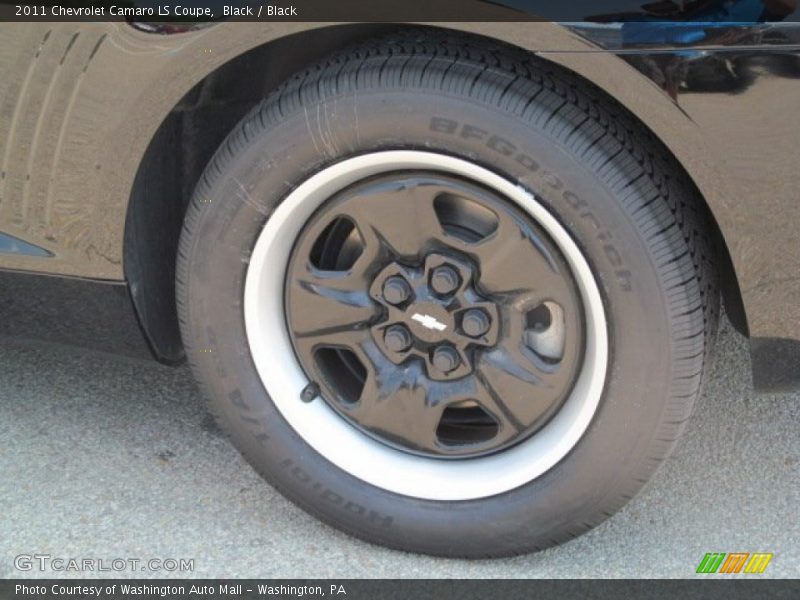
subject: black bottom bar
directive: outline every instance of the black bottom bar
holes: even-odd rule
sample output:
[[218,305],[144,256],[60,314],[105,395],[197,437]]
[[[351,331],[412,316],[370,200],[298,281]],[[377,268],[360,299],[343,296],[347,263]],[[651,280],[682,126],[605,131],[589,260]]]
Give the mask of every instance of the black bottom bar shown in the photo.
[[800,580],[762,580],[714,575],[714,579],[680,580],[313,580],[0,580],[0,597],[12,600],[81,600],[95,598],[101,600],[144,599],[187,600],[213,600],[222,599],[251,600],[269,598],[338,598],[350,600],[420,600],[446,598],[463,599],[489,599],[534,598],[538,600],[634,598],[638,600],[677,598],[684,600],[772,598],[797,598],[800,591]]

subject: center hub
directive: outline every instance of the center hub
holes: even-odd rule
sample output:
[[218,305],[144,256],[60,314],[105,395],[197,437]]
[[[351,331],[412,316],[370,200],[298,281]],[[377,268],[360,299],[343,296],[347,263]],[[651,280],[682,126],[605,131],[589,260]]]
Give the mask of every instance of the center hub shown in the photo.
[[411,304],[407,310],[407,321],[414,336],[420,340],[429,343],[443,342],[453,330],[453,318],[450,312],[440,304],[429,302]]
[[385,307],[383,319],[371,329],[373,337],[378,346],[391,361],[399,365],[413,359],[423,360],[429,378],[436,380],[451,380],[470,374],[474,369],[475,348],[494,346],[498,339],[499,315],[496,305],[482,297],[474,287],[477,271],[469,260],[460,256],[431,253],[426,256],[422,264],[410,265],[394,262],[383,269],[374,280],[370,288],[370,296]]

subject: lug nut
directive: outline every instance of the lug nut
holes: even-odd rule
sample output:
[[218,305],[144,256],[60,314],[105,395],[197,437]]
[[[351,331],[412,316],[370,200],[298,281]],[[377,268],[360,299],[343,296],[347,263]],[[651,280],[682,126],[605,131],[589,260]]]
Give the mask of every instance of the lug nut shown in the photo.
[[470,337],[476,338],[486,333],[490,327],[490,320],[488,315],[483,310],[475,308],[468,310],[463,314],[462,323],[462,330]]
[[445,265],[435,268],[431,274],[430,283],[431,288],[437,293],[443,295],[452,293],[457,289],[460,283],[460,278],[457,272],[450,266]]
[[432,359],[433,364],[437,369],[443,373],[448,373],[456,369],[460,363],[460,357],[456,349],[450,346],[440,346],[434,351]]
[[383,286],[383,296],[386,301],[393,305],[397,305],[407,300],[411,294],[411,290],[409,285],[404,278],[397,276],[393,276],[386,280]]
[[385,330],[384,337],[384,341],[388,349],[394,352],[400,353],[406,350],[411,346],[412,338],[410,331],[405,326],[400,324],[395,324]]

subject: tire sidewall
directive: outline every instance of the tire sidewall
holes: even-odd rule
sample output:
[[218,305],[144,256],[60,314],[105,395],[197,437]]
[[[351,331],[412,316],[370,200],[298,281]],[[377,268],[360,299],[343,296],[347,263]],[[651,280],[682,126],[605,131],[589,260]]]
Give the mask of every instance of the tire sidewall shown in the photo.
[[[403,88],[345,94],[314,102],[262,125],[266,107],[242,125],[244,134],[218,163],[225,167],[211,183],[199,187],[195,199],[195,228],[189,248],[184,338],[195,342],[186,350],[206,389],[214,411],[251,464],[288,497],[323,519],[375,541],[437,553],[481,554],[488,538],[497,554],[545,545],[564,538],[571,523],[597,522],[620,505],[636,474],[644,469],[649,447],[661,421],[671,378],[669,320],[663,285],[642,232],[614,189],[616,180],[628,176],[624,162],[611,160],[602,147],[581,156],[582,134],[565,143],[561,118],[548,129],[535,114],[526,120],[462,96]],[[603,398],[584,437],[560,463],[532,482],[498,496],[471,501],[436,502],[394,494],[354,478],[319,455],[294,432],[268,397],[249,353],[243,314],[244,285],[250,253],[268,216],[291,189],[321,169],[346,158],[375,151],[403,149],[443,153],[474,162],[523,186],[548,208],[574,238],[592,268],[605,305],[611,353]],[[276,355],[273,360],[294,360]]]

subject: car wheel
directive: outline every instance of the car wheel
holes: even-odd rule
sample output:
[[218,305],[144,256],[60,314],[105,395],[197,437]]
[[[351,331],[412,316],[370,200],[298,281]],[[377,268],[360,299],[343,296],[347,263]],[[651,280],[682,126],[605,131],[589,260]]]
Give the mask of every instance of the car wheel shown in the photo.
[[314,515],[355,536],[396,548],[448,556],[485,557],[522,553],[570,539],[604,520],[633,496],[671,450],[697,398],[716,320],[717,298],[705,212],[696,192],[660,145],[615,103],[581,81],[511,50],[427,34],[391,37],[336,56],[287,82],[239,123],[205,171],[188,212],[180,245],[178,287],[181,328],[190,362],[221,425],[251,464],[277,489]]

